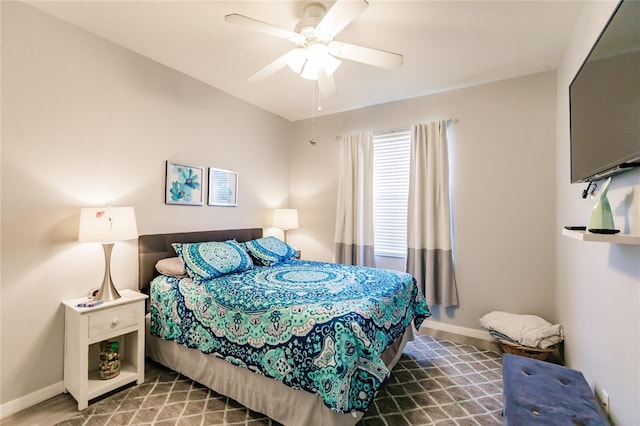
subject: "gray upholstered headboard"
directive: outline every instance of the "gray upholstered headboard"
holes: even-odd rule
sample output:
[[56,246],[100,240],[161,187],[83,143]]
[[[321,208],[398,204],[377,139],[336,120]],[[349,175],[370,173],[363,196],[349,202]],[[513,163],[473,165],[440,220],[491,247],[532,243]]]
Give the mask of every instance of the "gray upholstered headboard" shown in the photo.
[[263,233],[261,228],[249,228],[247,229],[223,230],[204,231],[163,234],[143,235],[138,238],[139,281],[138,287],[142,292],[147,293],[150,282],[158,274],[155,269],[155,265],[157,261],[164,258],[177,256],[171,244],[175,242],[187,243],[192,242],[222,241],[234,239],[240,242],[248,241],[262,237]]

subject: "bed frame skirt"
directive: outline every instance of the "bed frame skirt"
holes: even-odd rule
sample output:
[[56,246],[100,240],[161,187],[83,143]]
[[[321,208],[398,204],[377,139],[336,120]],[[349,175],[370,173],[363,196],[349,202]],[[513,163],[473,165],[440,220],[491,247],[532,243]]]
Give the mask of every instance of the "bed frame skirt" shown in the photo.
[[[191,349],[172,341],[162,339],[149,333],[150,319],[147,315],[146,355],[155,361],[221,394],[229,397],[250,409],[263,414],[285,425],[297,426],[302,425],[342,426],[355,425],[362,417],[364,413],[346,414],[338,414],[326,407],[319,396],[300,390],[295,390],[274,379],[259,375],[243,368],[234,366],[219,358],[205,354],[196,349]],[[407,342],[414,339],[413,326],[409,326],[401,338],[391,345],[382,355],[382,359],[390,370],[397,363]]]

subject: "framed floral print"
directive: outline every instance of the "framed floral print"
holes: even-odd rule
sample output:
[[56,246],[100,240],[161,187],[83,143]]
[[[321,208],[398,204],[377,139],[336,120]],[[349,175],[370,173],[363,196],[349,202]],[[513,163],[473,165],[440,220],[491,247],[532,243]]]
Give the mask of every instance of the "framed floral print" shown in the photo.
[[202,206],[204,203],[204,190],[203,185],[204,171],[204,167],[183,164],[167,161],[166,166],[165,201],[166,204],[182,205],[191,205]]
[[210,167],[209,170],[208,197],[208,205],[215,206],[237,206],[238,177],[238,173],[232,171]]

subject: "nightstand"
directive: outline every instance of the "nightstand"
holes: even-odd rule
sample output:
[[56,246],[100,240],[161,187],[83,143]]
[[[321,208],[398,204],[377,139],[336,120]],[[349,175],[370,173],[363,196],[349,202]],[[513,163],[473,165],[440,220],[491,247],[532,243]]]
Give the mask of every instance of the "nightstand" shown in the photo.
[[[119,290],[122,298],[90,308],[78,307],[77,304],[89,301],[87,297],[64,301],[65,309],[64,383],[65,392],[69,392],[78,402],[78,409],[82,410],[88,407],[88,401],[134,381],[139,384],[144,383],[144,342],[145,324],[144,320],[146,295],[132,290]],[[99,343],[105,340],[117,340],[120,344],[120,374],[110,379],[102,380],[99,375]]]

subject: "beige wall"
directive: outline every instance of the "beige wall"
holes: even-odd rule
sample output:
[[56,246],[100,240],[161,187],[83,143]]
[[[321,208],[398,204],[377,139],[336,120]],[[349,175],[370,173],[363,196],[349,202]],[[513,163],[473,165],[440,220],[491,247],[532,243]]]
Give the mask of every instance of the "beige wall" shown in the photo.
[[301,228],[290,233],[290,240],[301,248],[305,258],[331,261],[335,218],[338,164],[340,145],[335,136],[350,132],[390,129],[443,118],[456,118],[460,121],[451,127],[451,149],[456,275],[460,298],[460,308],[447,310],[434,307],[435,321],[479,330],[478,318],[493,310],[537,314],[554,321],[554,236],[556,232],[554,217],[555,162],[554,156],[555,102],[555,73],[549,72],[501,82],[316,118],[314,147],[307,142],[311,137],[311,120],[295,122],[291,166],[291,203],[299,209]]
[[[461,307],[446,312],[435,308],[435,321],[476,330],[478,317],[492,310],[534,313],[565,326],[568,365],[582,370],[591,384],[610,393],[613,419],[620,425],[637,424],[640,417],[640,289],[640,247],[574,241],[559,235],[562,225],[585,223],[591,204],[580,197],[583,185],[569,185],[567,85],[616,4],[611,2],[588,2],[558,74],[551,72],[318,118],[313,136],[319,143],[309,145],[312,132],[310,120],[290,123],[167,68],[47,16],[21,3],[2,2],[2,155],[1,160],[0,403],[5,408],[19,398],[60,392],[62,376],[63,316],[60,300],[81,295],[101,281],[103,262],[100,246],[76,243],[79,207],[106,204],[135,206],[140,233],[268,225],[273,206],[300,208],[300,229],[288,232],[290,240],[309,259],[330,260],[333,240],[339,144],[334,136],[347,132],[403,127],[415,122],[447,118],[460,119],[451,129],[454,217],[457,273]],[[240,205],[236,208],[164,206],[164,161],[169,159],[236,170],[240,173]],[[640,170],[616,177],[608,195],[619,223],[640,234]],[[119,243],[113,252],[113,276],[119,287],[134,288],[137,268],[135,243]]]
[[[274,207],[287,205],[289,193],[288,143],[290,123],[170,69],[61,22],[19,2],[2,2],[2,160],[1,215],[2,220],[1,297],[1,404],[59,384],[63,377],[63,311],[59,301],[83,295],[102,281],[104,260],[99,244],[80,244],[76,241],[80,207],[109,204],[135,207],[139,233],[264,226]],[[214,166],[239,172],[239,204],[238,208],[170,206],[164,204],[164,167],[167,159],[205,166]],[[120,288],[135,288],[137,276],[136,242],[128,242],[115,245],[112,262],[114,283]]]
[[[561,236],[559,230],[556,234],[556,310],[559,321],[564,325],[566,336],[566,360],[569,366],[582,371],[589,383],[599,392],[602,388],[609,394],[612,420],[618,425],[640,425],[640,306],[640,246],[603,243],[586,243]],[[586,224],[592,207],[592,201],[580,198],[586,184],[570,184],[569,106],[568,87],[575,74],[615,8],[617,1],[609,2],[587,2],[580,17],[558,73],[556,149],[557,165],[556,170],[557,190],[556,229],[568,224]],[[640,169],[614,176],[608,195],[616,226],[625,232],[640,234]]]

